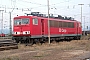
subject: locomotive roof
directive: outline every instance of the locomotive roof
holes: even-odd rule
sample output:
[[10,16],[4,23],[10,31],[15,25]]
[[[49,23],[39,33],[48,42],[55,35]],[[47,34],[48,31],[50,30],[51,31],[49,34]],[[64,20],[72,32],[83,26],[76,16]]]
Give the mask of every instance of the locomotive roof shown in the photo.
[[[31,18],[29,17],[33,18],[44,19],[46,19],[47,21],[48,18],[44,17],[32,16],[16,16],[18,17],[14,17],[14,19],[18,19],[25,18]],[[79,21],[75,20],[67,20],[55,18],[49,18],[51,20],[63,21],[72,22],[78,22],[81,23]]]

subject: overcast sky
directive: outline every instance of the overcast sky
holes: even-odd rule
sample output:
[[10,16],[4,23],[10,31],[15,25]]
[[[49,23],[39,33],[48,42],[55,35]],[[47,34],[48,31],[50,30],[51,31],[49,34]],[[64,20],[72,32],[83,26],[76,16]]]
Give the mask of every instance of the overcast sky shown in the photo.
[[[5,26],[9,26],[9,13],[7,13],[12,11],[12,21],[14,16],[15,17],[17,15],[26,15],[23,13],[30,13],[32,11],[38,11],[42,13],[46,13],[47,15],[47,0],[0,0],[0,9],[1,11],[3,8],[4,12],[3,13],[4,17],[3,15],[4,24]],[[80,3],[84,4],[82,7],[83,7],[83,11],[82,9],[83,14],[81,15],[85,16],[85,23],[86,21],[85,25],[87,26],[87,24],[90,28],[90,0],[49,0],[50,6],[50,13],[53,13],[56,17],[56,15],[69,16],[74,17],[77,21],[81,21],[81,16],[80,18],[81,13],[81,6],[79,5],[77,4],[82,4]],[[82,19],[82,27],[84,25],[83,22],[84,24],[84,19],[82,16],[83,21]],[[0,21],[2,18],[2,14],[0,14]],[[12,9],[13,8],[15,9]],[[17,8],[19,9],[16,9]]]

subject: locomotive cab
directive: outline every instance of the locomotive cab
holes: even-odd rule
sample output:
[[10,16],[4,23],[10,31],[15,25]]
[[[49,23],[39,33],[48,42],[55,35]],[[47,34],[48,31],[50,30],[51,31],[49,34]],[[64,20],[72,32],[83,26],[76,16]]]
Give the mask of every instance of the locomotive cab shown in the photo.
[[14,23],[13,27],[14,25],[13,31],[14,35],[13,33],[13,38],[12,39],[16,40],[18,42],[21,40],[26,40],[27,36],[30,37],[31,36],[30,33],[31,28],[29,27],[31,27],[30,22],[30,16],[29,18],[27,17],[22,18],[22,15],[21,18],[15,17],[14,19]]

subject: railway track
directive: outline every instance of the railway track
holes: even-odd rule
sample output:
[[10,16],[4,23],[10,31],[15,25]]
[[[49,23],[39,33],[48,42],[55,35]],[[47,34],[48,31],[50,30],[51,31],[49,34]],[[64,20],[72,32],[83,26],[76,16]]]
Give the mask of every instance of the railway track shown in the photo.
[[18,49],[18,44],[13,42],[12,40],[4,39],[5,40],[1,39],[3,40],[0,39],[0,51],[13,49]]

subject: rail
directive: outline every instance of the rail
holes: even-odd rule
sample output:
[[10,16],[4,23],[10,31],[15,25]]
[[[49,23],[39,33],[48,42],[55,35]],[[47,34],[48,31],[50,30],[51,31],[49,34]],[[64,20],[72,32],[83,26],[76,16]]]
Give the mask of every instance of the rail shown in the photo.
[[12,39],[12,37],[0,37],[0,39]]
[[18,49],[18,44],[12,41],[13,40],[9,40],[5,39],[7,40],[0,40],[0,51],[13,49]]

